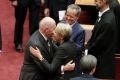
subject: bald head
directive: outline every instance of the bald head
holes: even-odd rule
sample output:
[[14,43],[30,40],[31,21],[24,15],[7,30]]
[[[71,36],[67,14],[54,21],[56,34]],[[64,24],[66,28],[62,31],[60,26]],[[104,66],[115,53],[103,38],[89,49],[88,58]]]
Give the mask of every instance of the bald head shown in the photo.
[[49,28],[55,26],[56,25],[55,20],[49,17],[46,17],[42,19],[39,24],[39,28],[40,30],[47,27]]
[[46,17],[42,19],[39,24],[39,31],[43,33],[46,37],[51,37],[53,31],[56,27],[56,23],[55,20],[49,17]]

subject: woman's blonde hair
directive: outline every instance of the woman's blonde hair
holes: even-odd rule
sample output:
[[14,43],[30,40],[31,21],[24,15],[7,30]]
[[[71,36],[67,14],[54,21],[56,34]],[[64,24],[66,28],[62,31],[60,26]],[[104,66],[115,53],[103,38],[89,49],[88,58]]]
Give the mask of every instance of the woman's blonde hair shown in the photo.
[[71,27],[68,23],[64,23],[60,22],[61,23],[58,23],[56,28],[55,29],[55,33],[65,38],[63,39],[65,40],[69,40],[71,36],[72,32],[72,28]]

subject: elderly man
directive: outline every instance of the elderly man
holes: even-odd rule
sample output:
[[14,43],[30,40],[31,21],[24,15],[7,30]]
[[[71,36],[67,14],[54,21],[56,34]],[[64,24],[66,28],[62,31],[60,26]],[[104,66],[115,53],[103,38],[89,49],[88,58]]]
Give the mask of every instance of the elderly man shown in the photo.
[[80,77],[73,78],[70,80],[97,80],[99,79],[95,78],[92,76],[96,69],[97,64],[97,60],[95,56],[91,55],[87,55],[83,56],[80,60],[80,66],[83,73]]
[[52,18],[48,17],[44,17],[46,18],[43,18],[39,24],[39,30],[37,31],[31,36],[26,45],[25,52],[24,60],[23,65],[21,71],[20,77],[19,80],[47,80],[52,76],[49,76],[49,74],[45,72],[45,70],[44,69],[36,58],[32,56],[29,50],[30,45],[31,46],[35,47],[36,46],[41,50],[42,54],[47,61],[51,63],[52,59],[52,55],[54,55],[51,53],[54,53],[55,47],[54,47],[52,42],[51,44],[52,48],[53,47],[51,51],[53,52],[49,52],[49,48],[47,42],[48,39],[50,39],[53,33],[52,33],[56,26],[56,25],[55,21]]

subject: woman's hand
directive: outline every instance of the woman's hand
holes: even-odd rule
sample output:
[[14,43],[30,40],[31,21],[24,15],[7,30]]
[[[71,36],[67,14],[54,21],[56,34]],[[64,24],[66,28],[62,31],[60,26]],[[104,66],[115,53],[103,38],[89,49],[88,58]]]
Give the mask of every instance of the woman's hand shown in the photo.
[[32,55],[33,55],[39,59],[39,60],[43,60],[43,55],[42,57],[40,50],[36,47],[37,48],[33,48],[31,45],[29,48],[29,49]]
[[12,6],[16,7],[18,5],[18,1],[16,0],[12,0],[14,1],[11,1]]

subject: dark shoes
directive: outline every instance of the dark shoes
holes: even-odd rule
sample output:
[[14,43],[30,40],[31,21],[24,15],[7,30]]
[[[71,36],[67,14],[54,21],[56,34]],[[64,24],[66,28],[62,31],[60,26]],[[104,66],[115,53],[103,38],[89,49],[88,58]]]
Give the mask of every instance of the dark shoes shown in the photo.
[[23,49],[21,44],[17,44],[19,45],[15,45],[15,50],[18,52],[23,52]]

